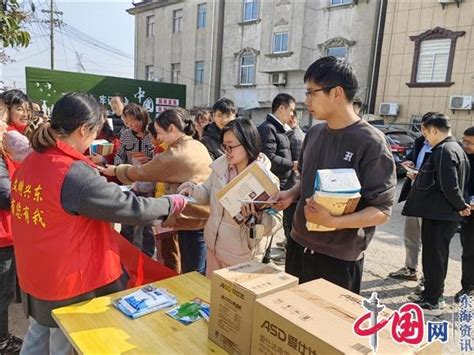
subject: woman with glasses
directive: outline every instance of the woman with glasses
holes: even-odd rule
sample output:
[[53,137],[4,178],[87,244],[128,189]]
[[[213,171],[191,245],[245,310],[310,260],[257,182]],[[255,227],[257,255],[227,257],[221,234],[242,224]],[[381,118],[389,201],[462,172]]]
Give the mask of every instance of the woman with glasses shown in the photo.
[[[156,118],[155,125],[157,133],[157,139],[169,146],[167,150],[157,155],[149,162],[140,166],[134,166],[123,164],[116,166],[110,165],[101,170],[105,175],[117,176],[122,183],[129,184],[138,181],[165,182],[165,194],[171,194],[176,193],[178,186],[187,181],[191,181],[197,184],[204,182],[211,173],[209,166],[212,161],[206,148],[203,144],[192,138],[194,132],[194,125],[187,111],[181,108],[173,108],[162,113]],[[204,274],[206,266],[206,248],[203,235],[203,227],[209,216],[209,208],[188,204],[187,208],[178,216],[164,226],[178,231],[178,239],[181,258],[181,269],[183,273],[194,271],[198,271]]]
[[281,228],[281,213],[271,214],[266,211],[257,212],[254,205],[242,205],[241,212],[246,222],[239,225],[217,200],[216,193],[239,174],[250,164],[257,160],[267,170],[267,174],[271,177],[276,186],[280,186],[278,178],[270,172],[271,163],[265,155],[260,152],[261,146],[260,136],[254,124],[249,119],[237,119],[230,122],[222,129],[220,138],[221,148],[225,154],[214,161],[211,166],[212,174],[204,183],[199,185],[192,182],[187,182],[178,188],[179,193],[192,197],[201,205],[210,205],[211,213],[204,230],[204,235],[207,247],[207,273],[208,277],[216,270],[258,258],[262,253],[265,246],[266,236],[271,235]]

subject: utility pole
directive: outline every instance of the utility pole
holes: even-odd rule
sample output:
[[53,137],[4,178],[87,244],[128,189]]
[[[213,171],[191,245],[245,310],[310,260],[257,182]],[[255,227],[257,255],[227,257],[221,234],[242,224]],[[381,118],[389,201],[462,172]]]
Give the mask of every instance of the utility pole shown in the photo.
[[50,0],[50,10],[42,10],[43,13],[49,13],[50,15],[50,20],[44,22],[49,22],[50,24],[50,46],[51,68],[53,71],[54,67],[54,30],[55,22],[57,22],[58,21],[54,19],[54,15],[61,15],[64,13],[60,11],[54,11],[54,0]]

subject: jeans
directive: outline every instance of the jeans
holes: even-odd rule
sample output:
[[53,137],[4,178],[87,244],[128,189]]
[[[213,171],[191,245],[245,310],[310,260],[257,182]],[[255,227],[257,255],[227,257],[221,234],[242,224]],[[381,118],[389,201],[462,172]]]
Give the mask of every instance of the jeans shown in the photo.
[[20,354],[23,355],[50,355],[48,354],[61,355],[72,355],[72,347],[63,333],[59,328],[51,328],[43,326],[36,322],[34,318],[29,317],[30,325],[24,339]]
[[197,271],[204,275],[206,271],[206,260],[207,248],[204,240],[203,229],[198,231],[179,231],[178,234],[179,247],[181,255],[181,265],[182,273]]
[[134,244],[135,240],[135,234],[137,237],[141,237],[141,250],[146,254],[151,257],[154,255],[155,247],[155,238],[151,226],[148,225],[144,226],[140,226],[126,225],[122,224],[120,233],[131,243]]
[[1,338],[9,334],[8,319],[8,311],[9,305],[13,297],[14,287],[14,279],[16,274],[15,269],[14,251],[12,246],[0,248],[0,338]]

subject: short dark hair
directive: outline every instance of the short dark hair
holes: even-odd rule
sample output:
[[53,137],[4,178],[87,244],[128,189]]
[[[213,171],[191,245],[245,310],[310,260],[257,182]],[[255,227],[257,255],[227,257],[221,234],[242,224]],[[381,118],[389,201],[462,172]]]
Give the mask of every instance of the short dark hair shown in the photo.
[[214,105],[213,106],[213,111],[220,111],[222,114],[227,115],[232,114],[236,114],[237,111],[235,103],[230,99],[224,97],[216,101]]
[[6,105],[7,105],[10,110],[13,105],[22,105],[25,103],[30,103],[29,97],[22,91],[17,89],[11,89],[13,90],[6,91],[4,94],[4,101]]
[[174,107],[163,112],[157,117],[155,121],[158,126],[167,131],[172,123],[179,131],[180,131],[186,134],[186,135],[193,136],[195,132],[194,124],[187,110],[179,107]]
[[294,97],[288,94],[284,93],[280,93],[273,99],[272,104],[272,113],[276,112],[280,106],[288,107],[291,103],[296,103],[296,101]]
[[339,86],[343,89],[346,97],[349,102],[352,102],[358,89],[358,82],[351,66],[345,61],[332,56],[324,57],[317,60],[309,66],[304,76],[304,83],[310,81],[321,86],[326,94],[333,88]]
[[433,116],[437,114],[437,112],[428,112],[424,114],[421,119],[421,123],[424,123],[425,122]]
[[113,97],[118,97],[123,104],[125,104],[125,100],[124,96],[120,93],[116,92],[117,93],[114,93],[110,96]]
[[258,131],[254,123],[250,120],[246,118],[239,118],[229,122],[221,131],[220,138],[220,143],[223,144],[224,134],[229,131],[233,132],[239,142],[243,146],[247,153],[249,160],[249,164],[257,159],[261,151],[261,139]]
[[451,125],[449,117],[447,115],[440,113],[433,113],[423,124],[424,128],[430,127],[434,127],[441,131],[446,133],[447,132],[451,129]]
[[146,132],[149,121],[149,115],[147,111],[141,106],[135,103],[129,103],[124,107],[123,112],[123,116],[131,116],[136,120],[142,122],[143,131]]
[[474,136],[474,126],[468,128],[462,133],[466,136]]

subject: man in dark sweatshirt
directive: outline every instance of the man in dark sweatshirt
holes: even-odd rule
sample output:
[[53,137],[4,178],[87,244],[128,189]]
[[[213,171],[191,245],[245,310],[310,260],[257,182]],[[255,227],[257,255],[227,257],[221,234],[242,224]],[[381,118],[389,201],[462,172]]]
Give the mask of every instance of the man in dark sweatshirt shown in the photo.
[[221,98],[213,105],[213,122],[205,126],[201,141],[207,148],[212,159],[215,160],[224,154],[220,147],[220,137],[221,129],[229,122],[235,119],[237,111],[237,109],[234,102],[227,98]]
[[465,201],[464,192],[468,182],[469,168],[469,161],[461,146],[451,134],[451,126],[449,118],[445,114],[435,113],[423,123],[426,138],[432,146],[432,152],[421,167],[413,184],[402,212],[405,216],[422,217],[422,260],[423,274],[425,279],[424,288],[420,296],[410,296],[410,300],[420,305],[425,314],[436,316],[442,314],[442,307],[439,302],[444,289],[444,282],[446,277],[449,257],[449,245],[463,217],[470,215],[470,207]]
[[[471,210],[471,215],[464,218],[461,224],[462,263],[462,276],[461,281],[462,289],[458,292],[456,294],[454,298],[456,302],[460,301],[462,295],[474,296],[474,212]],[[465,192],[466,200],[470,203],[471,209],[474,208],[474,126],[464,130],[463,143],[463,147],[468,157],[470,165],[470,171],[468,183]]]
[[[364,253],[375,232],[375,226],[388,222],[394,200],[396,180],[394,160],[382,132],[378,130],[356,115],[352,106],[352,102],[358,87],[357,79],[349,64],[334,57],[323,57],[314,62],[307,70],[304,78],[306,89],[306,105],[311,116],[316,117],[324,122],[312,126],[306,135],[299,161],[300,179],[293,188],[281,192],[276,196],[277,208],[286,209],[292,202],[297,201],[291,236],[288,240],[286,263],[286,271],[298,277],[301,284],[321,277],[353,292],[360,293]],[[317,169],[351,168],[355,170],[361,185],[361,199],[354,213],[337,217],[331,215],[327,209],[313,202],[314,185]],[[306,221],[337,229],[329,232],[308,231]]]

